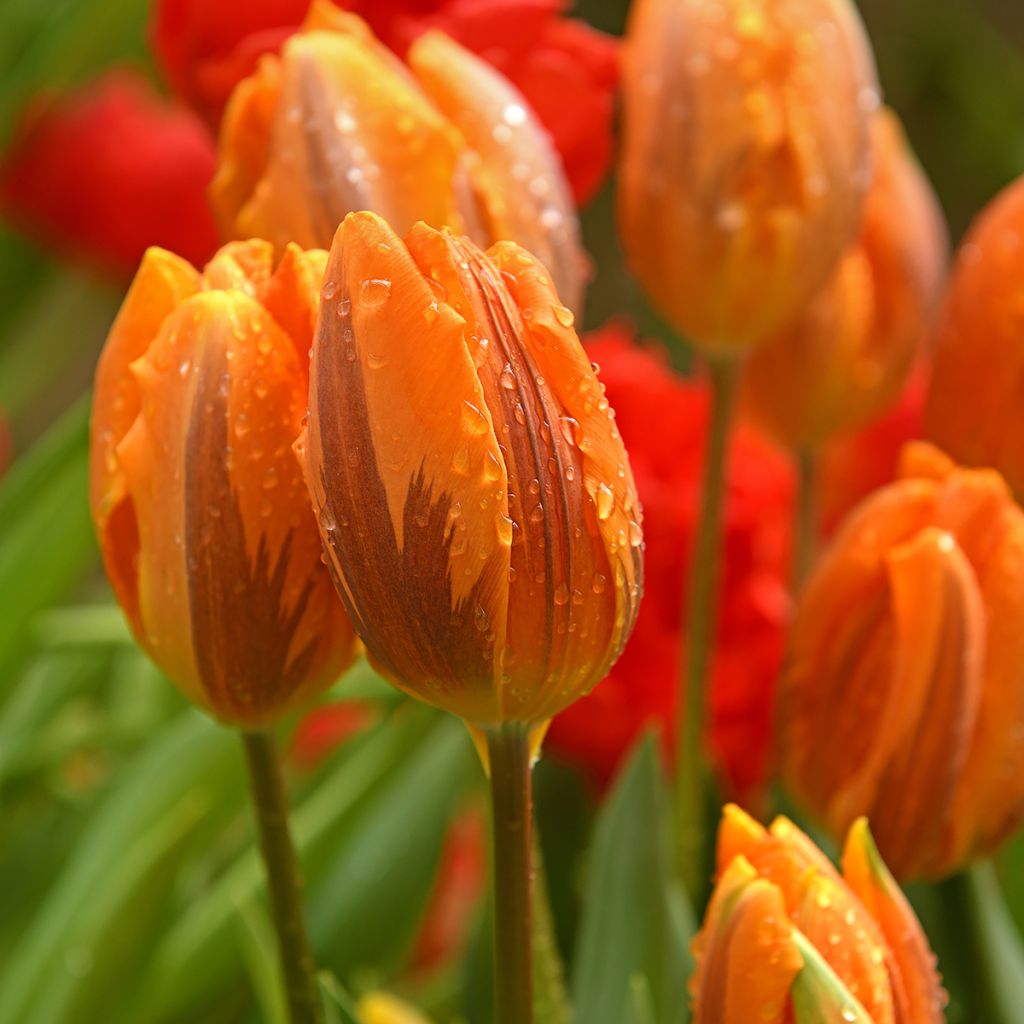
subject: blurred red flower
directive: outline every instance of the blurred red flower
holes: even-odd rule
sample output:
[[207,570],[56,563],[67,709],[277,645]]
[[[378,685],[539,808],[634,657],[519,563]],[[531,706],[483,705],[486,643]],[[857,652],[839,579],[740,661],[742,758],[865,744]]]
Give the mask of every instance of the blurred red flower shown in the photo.
[[[708,414],[708,393],[704,383],[680,379],[656,351],[634,345],[627,329],[613,325],[589,335],[587,350],[601,366],[601,377],[629,453],[644,510],[645,594],[632,638],[609,677],[590,694],[557,717],[552,725],[545,749],[579,763],[599,785],[608,780],[638,734],[650,723],[659,723],[672,740],[681,650],[682,597],[700,501],[700,476]],[[793,481],[788,459],[754,429],[740,425],[735,434],[730,455],[720,622],[710,698],[710,745],[724,782],[735,796],[753,795],[768,773],[774,684],[782,658],[790,601],[786,590]]]
[[[504,73],[522,92],[552,136],[563,161],[578,204],[591,198],[607,174],[612,152],[612,120],[618,75],[616,40],[575,19],[563,17],[564,0],[337,0],[337,5],[364,17],[377,35],[401,56],[416,37],[431,27],[441,29]],[[303,22],[310,0],[265,0],[261,3],[209,3],[205,0],[157,0],[151,27],[153,46],[163,70],[178,94],[216,126],[235,83],[253,70],[260,54],[277,48]]]
[[310,771],[317,767],[324,758],[351,738],[368,727],[379,718],[379,711],[368,701],[344,700],[316,707],[301,719],[293,736],[290,751],[291,760],[302,770]]
[[440,863],[423,922],[413,946],[410,965],[418,971],[429,972],[448,964],[465,948],[479,901],[485,889],[487,861],[486,824],[482,808],[475,806],[464,811],[452,821],[442,849]]
[[141,74],[117,68],[65,98],[39,97],[22,122],[12,147],[0,163],[0,213],[21,230],[121,278],[133,274],[147,246],[156,245],[169,249],[201,265],[216,249],[217,233],[205,199],[205,188],[214,171],[214,144],[202,122],[190,111],[159,96]]

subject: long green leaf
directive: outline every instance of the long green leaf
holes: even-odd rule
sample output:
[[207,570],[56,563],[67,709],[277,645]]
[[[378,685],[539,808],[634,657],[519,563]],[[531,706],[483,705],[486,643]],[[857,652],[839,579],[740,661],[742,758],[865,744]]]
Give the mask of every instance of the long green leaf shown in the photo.
[[593,1024],[621,1024],[628,1016],[634,976],[639,975],[647,982],[657,1023],[676,1024],[687,1017],[686,981],[692,968],[688,948],[694,929],[693,919],[680,888],[671,871],[667,827],[667,808],[654,741],[649,737],[641,743],[617,781],[598,818],[586,884],[572,985],[577,1020]]

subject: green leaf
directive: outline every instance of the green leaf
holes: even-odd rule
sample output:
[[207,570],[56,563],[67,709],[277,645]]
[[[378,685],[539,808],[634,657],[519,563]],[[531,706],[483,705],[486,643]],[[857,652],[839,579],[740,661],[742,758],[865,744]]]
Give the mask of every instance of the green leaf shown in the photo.
[[572,1014],[566,990],[563,966],[555,937],[553,921],[549,903],[547,882],[540,842],[535,830],[532,844],[533,878],[531,897],[533,936],[533,958],[534,1012],[535,1024],[570,1024]]
[[32,634],[29,627],[37,613],[63,596],[94,562],[95,545],[87,498],[88,448],[84,406],[77,406],[66,415],[46,439],[18,464],[0,489],[0,618],[5,625],[0,634],[0,690],[9,686],[15,664],[31,648]]
[[[59,984],[56,996],[46,994],[67,971],[67,965],[87,967],[90,978],[110,977],[105,972],[115,970],[125,979],[132,979],[119,943],[95,938],[98,934],[116,937],[117,907],[145,914],[147,900],[136,898],[155,877],[164,878],[157,892],[166,891],[166,879],[156,870],[164,850],[172,857],[185,850],[185,844],[175,841],[201,808],[206,814],[218,795],[239,788],[240,762],[231,735],[195,711],[184,713],[122,773],[121,781],[106,798],[22,939],[0,973],[0,1024],[21,1024],[44,1019],[36,1011],[68,998]],[[124,918],[125,935],[131,935],[129,918]],[[135,953],[148,953],[136,944]]]
[[323,999],[327,1020],[326,1024],[360,1024],[356,1014],[356,1006],[350,995],[346,992],[331,971],[322,970],[317,974]]
[[327,964],[343,979],[359,968],[389,969],[397,967],[413,936],[426,906],[452,807],[479,770],[462,723],[445,715],[436,720],[422,745],[400,763],[398,771],[356,812],[336,841],[328,872],[310,879],[310,929],[315,948],[325,951]]
[[[292,829],[307,884],[309,916],[318,962],[333,967],[397,958],[425,898],[436,861],[447,808],[473,763],[462,729],[454,721],[410,705],[400,713],[347,744],[342,755],[292,811]],[[237,985],[243,968],[234,938],[238,905],[264,895],[263,868],[255,847],[248,845],[197,899],[193,899],[150,956],[150,969],[136,1015],[138,1023],[195,1019],[217,996]]]
[[660,1024],[678,1024],[687,1018],[686,981],[693,966],[688,949],[694,930],[693,915],[672,872],[667,821],[668,810],[654,740],[648,737],[643,740],[618,779],[598,818],[588,873],[572,986],[577,1020],[593,1024],[621,1024],[627,1016],[634,976],[641,975],[649,987],[655,1019]]
[[872,1019],[862,1005],[850,992],[821,955],[799,930],[794,928],[793,935],[804,962],[804,966],[797,975],[790,990],[794,1012],[795,1024],[873,1024]]
[[650,989],[646,979],[641,975],[635,975],[630,981],[630,1002],[625,1024],[656,1024]]

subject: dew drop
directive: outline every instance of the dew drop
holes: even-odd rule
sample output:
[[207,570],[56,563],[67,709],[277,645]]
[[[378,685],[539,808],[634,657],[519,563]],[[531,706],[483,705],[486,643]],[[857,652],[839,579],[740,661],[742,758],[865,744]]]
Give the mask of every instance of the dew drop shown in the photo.
[[595,497],[597,508],[598,518],[603,521],[608,519],[612,512],[614,505],[614,493],[606,484],[602,483],[598,485]]
[[595,594],[600,594],[604,593],[607,587],[607,577],[600,573],[595,573],[592,582],[592,589]]
[[552,310],[556,319],[560,325],[566,328],[572,327],[575,321],[574,313],[566,307],[561,305],[554,305]]
[[337,294],[338,288],[337,281],[329,280],[324,283],[321,294],[322,300],[328,302],[334,299]]
[[489,425],[486,417],[476,405],[464,400],[463,403],[461,420],[463,429],[468,435],[477,437],[482,436],[488,432]]
[[553,596],[554,603],[558,606],[565,606],[568,602],[570,597],[570,593],[566,584],[563,581],[555,590]]
[[530,514],[530,521],[534,523],[541,523],[544,518],[544,510],[543,505],[538,503],[533,509]]
[[513,535],[513,521],[502,513],[498,513],[495,518],[496,530],[499,542],[507,546],[511,546]]
[[360,303],[366,308],[377,308],[387,301],[391,294],[391,280],[380,278],[372,278],[361,281]]
[[470,455],[468,446],[463,445],[458,448],[453,455],[452,460],[452,468],[461,475],[468,476],[470,471]]
[[516,381],[514,373],[510,364],[506,363],[501,372],[499,378],[499,382],[502,387],[507,390],[514,390],[516,386]]
[[492,483],[498,481],[501,477],[501,464],[499,460],[489,448],[485,455],[483,473],[485,480]]

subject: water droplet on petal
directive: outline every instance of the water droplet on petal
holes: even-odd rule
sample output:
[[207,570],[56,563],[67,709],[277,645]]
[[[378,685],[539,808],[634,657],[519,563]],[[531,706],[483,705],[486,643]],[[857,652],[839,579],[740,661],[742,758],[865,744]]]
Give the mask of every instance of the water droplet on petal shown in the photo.
[[377,308],[387,301],[391,294],[391,280],[380,278],[371,278],[361,281],[360,303],[366,308]]
[[598,517],[601,520],[607,520],[611,514],[614,506],[614,495],[612,490],[605,483],[599,484],[595,495]]

